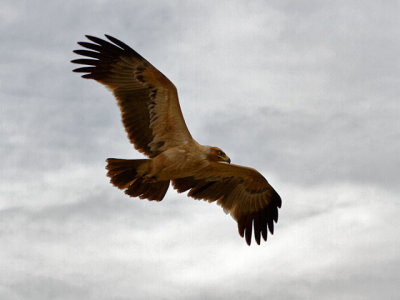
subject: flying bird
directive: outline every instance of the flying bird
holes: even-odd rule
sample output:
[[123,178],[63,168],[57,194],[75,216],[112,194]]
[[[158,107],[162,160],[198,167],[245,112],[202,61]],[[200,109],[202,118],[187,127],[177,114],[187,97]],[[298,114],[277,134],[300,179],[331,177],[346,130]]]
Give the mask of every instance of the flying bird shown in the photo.
[[83,73],[82,77],[98,81],[111,90],[117,100],[121,111],[122,121],[130,141],[136,149],[146,155],[149,159],[126,159],[108,158],[106,168],[112,184],[125,192],[129,196],[144,199],[162,201],[171,183],[179,193],[187,191],[189,197],[217,203],[238,222],[238,232],[250,246],[253,227],[255,240],[259,245],[261,236],[266,242],[268,231],[273,235],[274,225],[278,219],[278,210],[281,206],[281,198],[264,177],[255,169],[233,164],[224,151],[217,147],[201,145],[193,139],[186,125],[181,111],[176,88],[172,82],[132,48],[110,35],[105,35],[108,40],[86,35],[89,42],[77,42],[84,48],[73,52],[84,57],[70,62],[85,65],[72,71]]

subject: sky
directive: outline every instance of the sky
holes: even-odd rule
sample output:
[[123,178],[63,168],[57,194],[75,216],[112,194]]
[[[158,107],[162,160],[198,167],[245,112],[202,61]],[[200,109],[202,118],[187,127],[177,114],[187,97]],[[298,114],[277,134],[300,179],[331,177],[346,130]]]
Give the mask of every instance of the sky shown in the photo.
[[[0,12],[0,165],[0,299],[116,299],[396,299],[400,280],[400,187],[399,183],[400,157],[400,32],[400,1],[287,1],[109,1],[105,0],[79,1],[20,1],[2,0]],[[72,53],[86,34],[101,36],[106,33],[119,38],[144,56],[177,86],[183,113],[192,135],[199,143],[221,147],[235,163],[259,169],[281,196],[283,203],[274,233],[265,244],[248,246],[238,234],[236,222],[214,203],[194,200],[170,188],[164,200],[158,203],[129,197],[109,183],[105,168],[106,157],[143,158],[129,142],[120,120],[120,112],[110,92],[97,82],[80,78],[69,61],[78,57]]]

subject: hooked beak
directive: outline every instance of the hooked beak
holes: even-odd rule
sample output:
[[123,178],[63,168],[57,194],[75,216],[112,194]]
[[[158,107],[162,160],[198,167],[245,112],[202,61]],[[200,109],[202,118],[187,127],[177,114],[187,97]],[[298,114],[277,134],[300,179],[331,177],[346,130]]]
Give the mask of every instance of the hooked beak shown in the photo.
[[228,163],[229,165],[231,162],[231,160],[227,155],[224,161]]

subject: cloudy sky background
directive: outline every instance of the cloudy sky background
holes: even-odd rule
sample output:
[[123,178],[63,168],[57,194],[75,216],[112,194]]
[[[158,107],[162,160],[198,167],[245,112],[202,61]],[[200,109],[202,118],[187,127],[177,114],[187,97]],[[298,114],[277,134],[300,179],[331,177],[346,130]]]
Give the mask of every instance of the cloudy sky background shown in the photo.
[[[0,12],[0,155],[0,299],[266,299],[396,299],[400,280],[400,221],[399,217],[400,121],[400,3],[396,1],[90,1],[26,1],[2,0]],[[104,167],[107,157],[142,158],[129,143],[120,121],[119,110],[111,94],[96,82],[82,79],[71,71],[77,41],[84,40],[84,33],[100,36],[106,32],[128,43],[171,79],[178,88],[183,113],[193,136],[202,144],[221,146],[234,163],[256,167],[282,195],[283,203],[275,233],[265,244],[249,246],[238,236],[236,222],[216,205],[190,199],[170,189],[165,199],[157,203],[130,198],[109,184]]]

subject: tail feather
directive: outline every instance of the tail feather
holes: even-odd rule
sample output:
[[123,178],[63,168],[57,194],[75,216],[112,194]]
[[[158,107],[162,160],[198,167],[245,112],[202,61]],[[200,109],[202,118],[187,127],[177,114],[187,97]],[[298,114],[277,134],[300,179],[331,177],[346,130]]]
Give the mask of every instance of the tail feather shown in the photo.
[[170,180],[162,181],[156,181],[147,179],[143,176],[149,171],[150,161],[149,159],[133,160],[119,159],[109,158],[107,160],[107,164],[106,168],[108,171],[107,175],[111,178],[110,182],[115,186],[126,191],[124,192],[132,197],[140,197],[141,199],[145,199],[161,201],[164,197],[169,187]]
[[166,193],[169,187],[169,181],[149,182],[142,178],[137,178],[132,183],[125,191],[125,193],[133,197],[140,197],[141,199],[158,200],[158,201],[162,200]]
[[107,176],[111,177],[111,183],[120,189],[124,189],[128,187],[132,182],[134,180],[138,177],[145,175],[145,170],[141,172],[141,175],[139,171],[140,166],[144,170],[149,161],[148,159],[134,160],[120,159],[108,158],[107,163],[106,169],[108,170]]

